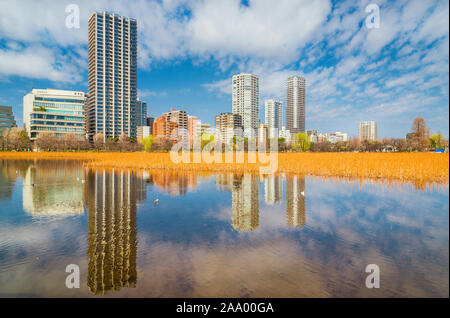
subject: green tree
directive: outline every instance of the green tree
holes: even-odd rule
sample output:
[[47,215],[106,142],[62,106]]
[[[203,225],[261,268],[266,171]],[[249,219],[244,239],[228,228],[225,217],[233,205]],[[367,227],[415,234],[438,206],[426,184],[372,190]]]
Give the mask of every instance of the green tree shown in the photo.
[[442,142],[444,138],[441,132],[438,132],[438,134],[435,134],[430,137],[430,147],[434,149],[437,149],[442,148]]
[[204,147],[211,142],[214,142],[215,138],[215,136],[211,134],[203,133],[202,133],[200,137],[200,141],[201,149],[202,151]]
[[304,152],[309,150],[310,148],[310,139],[308,135],[304,133],[298,133],[294,136],[293,143],[293,149],[296,151]]
[[150,152],[154,141],[154,139],[153,135],[149,135],[149,136],[143,138],[142,140],[143,150],[147,152]]

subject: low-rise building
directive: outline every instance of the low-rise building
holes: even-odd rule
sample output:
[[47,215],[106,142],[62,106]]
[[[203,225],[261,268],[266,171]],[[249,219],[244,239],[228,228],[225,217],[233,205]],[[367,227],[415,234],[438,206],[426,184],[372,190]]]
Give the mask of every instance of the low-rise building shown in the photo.
[[151,131],[150,126],[137,126],[137,139],[140,143],[142,140],[142,139],[147,137],[151,135]]
[[269,129],[267,124],[261,124],[259,125],[258,134],[258,139],[259,143],[265,145],[269,136]]
[[23,97],[23,120],[25,128],[31,140],[35,140],[41,132],[49,132],[54,133],[58,136],[63,136],[69,133],[73,133],[80,138],[84,138],[85,134],[85,120],[84,116],[85,96],[84,92],[76,91],[71,91],[52,89],[35,89]]
[[291,141],[291,135],[290,130],[286,130],[286,127],[284,126],[282,126],[282,128],[279,132],[279,138],[284,138],[286,143],[290,143]]

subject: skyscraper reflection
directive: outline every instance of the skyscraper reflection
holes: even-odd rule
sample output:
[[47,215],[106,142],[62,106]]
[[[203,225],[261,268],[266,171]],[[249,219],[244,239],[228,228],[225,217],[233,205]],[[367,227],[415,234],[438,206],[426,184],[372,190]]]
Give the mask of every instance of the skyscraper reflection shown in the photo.
[[296,175],[294,176],[286,176],[286,217],[287,225],[293,227],[303,227],[306,222],[305,195],[305,177],[301,177]]
[[93,294],[103,294],[110,290],[118,290],[124,287],[135,287],[137,280],[136,260],[137,248],[137,231],[136,222],[137,202],[145,199],[145,182],[142,176],[133,171],[96,169],[98,170],[88,170],[86,180],[86,203],[88,211],[88,254],[89,260],[87,286]]
[[278,175],[268,175],[264,180],[265,202],[267,204],[273,204],[279,202],[281,202],[283,198],[283,186],[282,177]]
[[232,227],[238,231],[251,231],[255,229],[259,226],[259,175],[246,174],[242,175],[233,175],[232,196]]

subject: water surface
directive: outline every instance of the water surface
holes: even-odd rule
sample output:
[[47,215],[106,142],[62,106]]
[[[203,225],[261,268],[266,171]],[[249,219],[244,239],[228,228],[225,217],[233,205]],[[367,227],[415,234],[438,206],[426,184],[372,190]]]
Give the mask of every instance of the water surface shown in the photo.
[[[0,296],[63,297],[375,297],[449,297],[449,185],[417,189],[410,184],[390,185],[368,181],[354,181],[295,176],[271,176],[155,171],[139,171],[101,168],[87,169],[81,163],[72,161],[0,161]],[[79,289],[68,289],[65,285],[67,264],[77,264],[80,269],[81,285]],[[367,264],[377,264],[380,269],[380,289],[368,289],[365,285]]]

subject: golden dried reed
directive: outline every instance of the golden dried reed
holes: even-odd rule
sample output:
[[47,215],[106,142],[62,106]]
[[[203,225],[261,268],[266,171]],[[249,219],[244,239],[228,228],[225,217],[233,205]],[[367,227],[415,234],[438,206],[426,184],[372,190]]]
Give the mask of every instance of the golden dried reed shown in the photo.
[[[425,153],[278,153],[278,172],[329,177],[390,179],[418,184],[437,183],[443,184],[449,182],[449,154]],[[131,153],[105,152],[44,152],[36,153],[14,152],[0,152],[0,159],[17,160],[36,159],[53,160],[51,159],[83,160],[87,166],[127,168],[154,169],[209,171],[224,171],[240,173],[249,172],[259,173],[259,167],[265,165],[258,163],[248,163],[248,153],[245,154],[244,163],[175,163],[171,161],[168,153],[153,153],[135,152]]]

